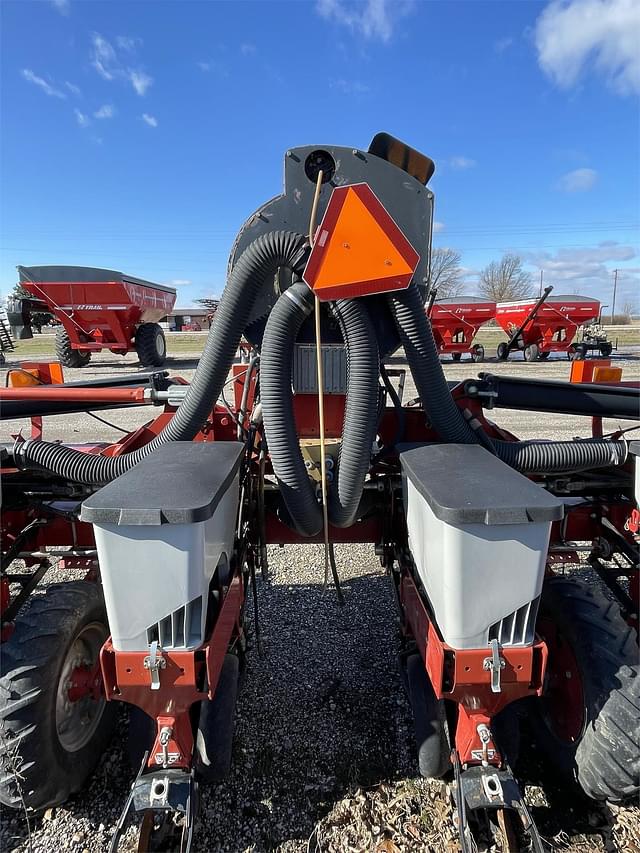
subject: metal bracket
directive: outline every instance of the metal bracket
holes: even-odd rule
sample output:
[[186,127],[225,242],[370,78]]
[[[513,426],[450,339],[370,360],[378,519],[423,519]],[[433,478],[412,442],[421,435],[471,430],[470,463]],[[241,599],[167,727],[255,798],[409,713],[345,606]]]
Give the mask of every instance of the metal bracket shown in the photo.
[[150,654],[144,658],[143,665],[145,669],[150,671],[151,683],[151,690],[158,690],[160,687],[160,669],[166,669],[166,660],[162,655],[157,641],[154,640],[149,646]]
[[500,657],[498,640],[494,638],[489,643],[491,650],[491,657],[488,657],[483,660],[483,670],[491,672],[491,689],[493,693],[501,693],[501,671],[506,665],[505,660]]

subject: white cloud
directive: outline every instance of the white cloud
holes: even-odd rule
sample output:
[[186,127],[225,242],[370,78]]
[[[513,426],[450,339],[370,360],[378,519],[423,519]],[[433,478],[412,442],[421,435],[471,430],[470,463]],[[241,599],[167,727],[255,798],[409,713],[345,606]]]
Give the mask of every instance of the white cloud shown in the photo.
[[114,49],[111,44],[98,33],[93,33],[91,39],[93,48],[92,55],[92,64],[98,73],[106,80],[112,80],[121,73],[118,60]]
[[496,53],[503,53],[511,47],[514,43],[514,38],[511,36],[507,36],[494,41],[494,49]]
[[55,9],[61,14],[65,16],[69,15],[70,11],[70,0],[50,0]]
[[67,98],[64,93],[57,89],[44,79],[38,76],[30,69],[22,69],[21,73],[25,80],[39,87],[46,95],[63,99]]
[[558,182],[557,189],[562,191],[571,193],[588,191],[593,188],[598,178],[598,174],[595,170],[588,168],[581,168],[569,172],[562,176]]
[[176,287],[181,286],[186,286],[191,284],[191,280],[179,279],[175,279],[170,282],[170,286]]
[[127,73],[129,74],[129,79],[134,89],[138,95],[143,96],[146,92],[153,82],[153,78],[148,75],[144,72],[139,70],[131,70]]
[[640,90],[640,4],[635,0],[554,0],[543,11],[536,22],[535,40],[540,68],[560,87],[569,88],[575,85],[586,71],[593,68],[605,76],[609,85],[621,95]]
[[[593,247],[577,248],[561,248],[552,253],[543,251],[523,253],[523,259],[529,264],[544,271],[544,280],[553,285],[557,294],[578,292],[600,298],[604,301],[609,301],[612,288],[612,267],[637,257],[637,250],[631,246],[612,241],[604,241]],[[619,267],[618,284],[618,293],[630,297],[640,292],[640,269],[636,267]]]
[[109,104],[105,104],[99,108],[95,113],[94,111],[94,117],[97,119],[109,119],[114,117],[115,113],[115,108]]
[[65,81],[65,85],[70,92],[77,97],[81,97],[82,93],[80,87],[68,81]]
[[319,15],[324,18],[346,27],[366,39],[389,42],[393,35],[398,21],[410,13],[415,5],[413,0],[365,0],[361,3],[356,0],[317,0],[316,9]]
[[78,125],[81,127],[86,127],[90,125],[90,120],[88,116],[80,111],[79,109],[75,108],[74,111]]
[[126,51],[130,52],[134,52],[138,45],[142,45],[142,39],[138,37],[124,36],[116,36],[116,43],[118,47]]
[[338,90],[347,95],[358,94],[364,94],[370,91],[370,87],[367,85],[357,80],[349,80],[342,78],[332,79],[329,82],[330,87]]
[[454,156],[449,159],[449,164],[453,170],[465,170],[476,166],[476,161],[467,157],[458,155],[459,156]]
[[445,227],[444,223],[438,221],[434,221],[433,224],[433,233],[438,233],[443,231]]
[[[153,78],[141,69],[135,69],[124,66],[112,44],[98,33],[93,33],[91,37],[92,45],[92,64],[103,79],[110,81],[117,79],[127,80],[138,95],[143,96],[153,82]],[[116,38],[119,47],[129,53],[133,52],[137,43],[141,41],[132,37],[120,36]]]
[[245,42],[240,45],[240,51],[243,56],[251,55],[256,53],[256,46],[251,43]]
[[154,116],[147,113],[143,113],[141,117],[144,122],[151,127],[156,128],[158,125],[158,120]]
[[197,63],[197,64],[201,71],[206,72],[210,71],[211,69],[211,64],[208,62],[201,61]]

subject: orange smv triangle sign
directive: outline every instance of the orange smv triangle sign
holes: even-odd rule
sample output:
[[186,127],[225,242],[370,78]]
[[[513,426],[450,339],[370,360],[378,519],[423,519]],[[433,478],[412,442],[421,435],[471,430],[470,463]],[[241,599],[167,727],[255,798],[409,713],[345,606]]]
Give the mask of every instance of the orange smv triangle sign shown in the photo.
[[333,191],[322,221],[316,233],[316,238],[303,275],[305,281],[322,301],[363,296],[406,288],[409,284],[419,261],[418,254],[368,185],[360,184],[338,187]]

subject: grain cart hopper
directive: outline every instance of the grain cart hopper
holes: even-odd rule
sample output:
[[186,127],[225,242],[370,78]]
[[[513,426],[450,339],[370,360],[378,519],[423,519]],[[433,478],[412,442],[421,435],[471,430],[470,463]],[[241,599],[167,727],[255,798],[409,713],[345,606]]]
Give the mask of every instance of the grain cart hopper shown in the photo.
[[[61,404],[81,410],[100,404],[162,405],[158,418],[109,447],[77,447],[20,438],[4,452],[6,563],[21,555],[38,579],[47,571],[45,545],[72,545],[70,558],[91,561],[86,580],[51,588],[22,616],[10,611],[0,699],[4,744],[0,799],[43,809],[81,788],[103,747],[114,702],[130,704],[136,774],[111,850],[117,850],[131,820],[141,820],[138,849],[189,849],[199,784],[218,777],[230,762],[232,719],[239,668],[245,651],[244,592],[267,569],[266,545],[324,541],[328,568],[337,576],[333,542],[373,542],[393,585],[398,606],[400,661],[414,715],[420,772],[451,781],[463,851],[488,832],[527,837],[531,849],[543,848],[513,773],[519,745],[518,709],[527,709],[543,759],[590,797],[616,800],[638,792],[640,753],[637,719],[638,676],[632,630],[619,608],[593,588],[561,574],[564,560],[585,540],[593,542],[589,555],[605,574],[614,559],[619,600],[635,595],[633,469],[622,434],[569,441],[519,440],[484,417],[484,408],[509,403],[514,391],[446,382],[424,305],[433,209],[432,160],[386,134],[378,134],[366,150],[329,145],[292,148],[285,155],[284,193],[261,206],[241,228],[231,253],[226,287],[193,382],[106,387],[40,387],[0,389],[0,399],[36,409]],[[638,388],[560,385],[554,398],[524,384],[519,408],[620,418],[637,415]],[[384,362],[402,344],[421,405],[403,407]],[[248,362],[233,364],[243,335],[253,348]],[[233,384],[235,403],[217,404],[227,382]],[[10,771],[13,754],[21,755],[21,776]],[[65,629],[51,641],[63,611]]]
[[166,342],[159,321],[173,310],[176,297],[175,289],[146,281],[111,270],[69,266],[18,266],[20,285],[35,297],[42,300],[60,323],[56,336],[56,357],[66,367],[83,367],[89,362],[92,353],[106,349],[123,355],[135,350],[143,366],[161,366],[166,358]]
[[[508,341],[498,344],[497,355],[499,360],[506,360],[513,349],[522,351],[527,362],[548,358],[551,352],[565,352],[569,359],[584,358],[589,348],[586,343],[573,343],[579,328],[596,321],[600,313],[600,302],[593,298],[576,295],[550,295],[553,287],[548,285],[539,298],[498,303],[495,316],[498,323],[509,336]],[[601,354],[606,357],[612,350],[612,344],[604,340],[599,347]]]
[[485,353],[483,345],[473,342],[481,326],[495,318],[496,303],[482,298],[470,296],[439,298],[429,302],[428,313],[439,354],[451,354],[453,361],[460,361],[463,354],[468,352],[474,362],[484,361]]

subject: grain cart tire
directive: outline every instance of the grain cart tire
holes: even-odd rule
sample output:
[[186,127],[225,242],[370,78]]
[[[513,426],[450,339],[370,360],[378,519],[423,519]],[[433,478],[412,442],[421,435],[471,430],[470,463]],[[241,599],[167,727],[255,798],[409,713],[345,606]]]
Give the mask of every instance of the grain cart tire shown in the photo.
[[506,361],[509,356],[509,349],[507,343],[503,341],[498,344],[497,351],[497,356],[498,360],[502,361]]
[[610,356],[613,350],[613,346],[611,342],[605,342],[600,344],[599,348],[601,356],[606,358],[606,357]]
[[485,350],[483,345],[478,344],[473,346],[472,351],[472,358],[473,362],[478,363],[483,362],[485,358]]
[[453,352],[452,355],[452,360],[455,362],[459,362],[461,361],[462,353],[458,352]]
[[231,768],[235,709],[238,691],[240,672],[240,660],[235,654],[226,654],[224,660],[215,694],[213,700],[205,700],[201,703],[199,720],[195,741],[195,762],[196,771],[201,780],[208,783],[220,782],[228,776]]
[[640,671],[632,629],[624,621],[617,605],[586,584],[568,577],[557,577],[546,582],[542,593],[537,630],[550,647],[544,695],[532,701],[534,710],[530,717],[536,741],[554,767],[567,781],[579,784],[585,794],[594,799],[618,801],[636,794],[640,789]]
[[418,761],[420,774],[426,778],[442,778],[452,768],[449,757],[450,751],[447,734],[446,710],[444,700],[438,700],[428,677],[422,657],[416,653],[407,657],[406,668],[410,703],[412,707],[414,722],[414,728],[418,751]]
[[91,352],[73,349],[69,335],[65,328],[61,326],[56,330],[55,351],[57,360],[64,366],[71,368],[79,368],[88,364],[91,358]]
[[152,323],[144,323],[138,327],[135,337],[135,348],[139,358],[140,363],[144,366],[160,366],[164,364],[166,357],[166,340],[162,329],[158,324]]
[[524,357],[525,361],[529,362],[533,362],[537,361],[539,354],[539,348],[537,344],[531,344],[526,346],[524,350]]
[[25,807],[37,811],[63,803],[69,796],[81,790],[108,743],[115,723],[115,704],[86,695],[70,702],[67,687],[75,667],[84,666],[91,670],[109,633],[102,592],[98,584],[86,580],[49,586],[43,596],[35,597],[29,609],[18,618],[11,639],[2,646],[0,691],[0,802],[15,809]]
[[547,350],[539,352],[539,358],[543,360],[547,360],[548,359],[550,355],[550,350]]

